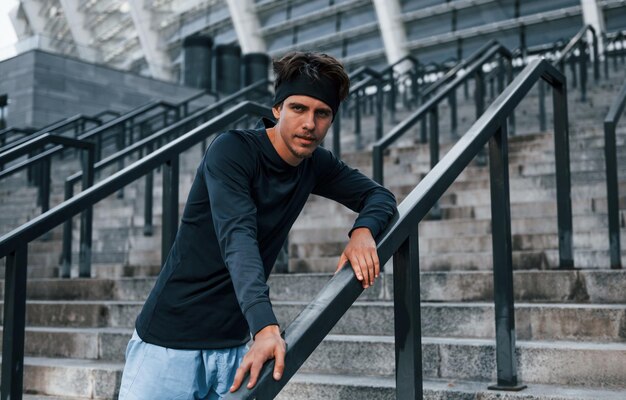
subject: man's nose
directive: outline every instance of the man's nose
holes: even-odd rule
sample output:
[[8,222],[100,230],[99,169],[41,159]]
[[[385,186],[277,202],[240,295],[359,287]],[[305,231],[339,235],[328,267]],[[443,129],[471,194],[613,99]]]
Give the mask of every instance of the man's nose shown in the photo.
[[313,130],[315,127],[315,116],[314,112],[310,112],[312,113],[307,113],[304,117],[303,125],[305,129],[309,130]]

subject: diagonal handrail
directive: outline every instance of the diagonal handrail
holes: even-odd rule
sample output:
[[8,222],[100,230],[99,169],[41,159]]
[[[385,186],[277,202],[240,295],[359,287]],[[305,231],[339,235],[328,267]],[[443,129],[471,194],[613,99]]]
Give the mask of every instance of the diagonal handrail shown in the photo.
[[[559,227],[560,249],[561,263],[569,264],[567,246],[571,252],[571,213],[567,108],[565,77],[554,67],[544,60],[533,60],[497,98],[467,132],[413,190],[399,206],[397,214],[386,229],[376,240],[381,266],[394,255],[394,299],[396,362],[396,398],[406,400],[422,399],[421,364],[420,304],[419,283],[418,224],[488,141],[490,146],[494,266],[494,284],[496,308],[496,354],[498,383],[490,388],[507,389],[520,389],[525,386],[517,384],[516,366],[510,221],[508,182],[507,118],[539,79],[544,79],[554,87],[555,119],[555,139],[557,163],[557,195],[564,203],[559,202]],[[284,372],[280,382],[273,379],[274,360],[267,362],[262,368],[255,388],[247,389],[248,375],[237,393],[227,395],[224,399],[233,400],[274,398],[363,291],[347,262],[285,330],[284,336],[287,347]],[[569,218],[570,230],[562,230],[564,220]]]
[[270,108],[247,100],[174,140],[104,180],[88,188],[23,225],[0,237],[0,258],[6,257],[6,269],[5,278],[2,357],[1,398],[21,399],[23,390],[25,309],[26,305],[27,259],[28,244],[79,213],[84,212],[92,208],[95,204],[157,168],[161,167],[164,175],[163,194],[164,207],[162,244],[169,249],[177,229],[178,211],[177,203],[178,187],[178,171],[179,155],[194,146],[247,115],[252,115],[273,118]]
[[616,134],[616,127],[626,107],[626,80],[611,106],[604,120],[604,132],[605,144],[604,148],[605,156],[605,162],[607,181],[607,201],[609,228],[610,264],[611,269],[622,269],[621,256],[619,202],[618,170],[617,165]]
[[[372,151],[374,180],[383,185],[383,151],[390,146],[406,133],[419,121],[424,119],[428,116],[430,120],[431,135],[430,142],[430,154],[431,166],[435,165],[439,160],[438,119],[437,105],[457,89],[465,80],[469,79],[475,74],[479,81],[476,88],[484,90],[482,82],[483,77],[482,66],[496,55],[500,55],[510,61],[507,76],[510,83],[512,75],[510,66],[511,54],[505,47],[496,42],[488,50],[476,57],[474,63],[466,68],[466,73],[455,78],[442,89],[433,95],[419,108],[373,145]],[[484,110],[483,100],[484,94],[481,90],[477,90],[476,115],[480,116]]]
[[56,133],[54,132],[66,128],[80,126],[86,123],[92,123],[98,126],[102,124],[100,118],[93,116],[87,116],[82,114],[78,114],[52,124],[44,128],[34,132],[25,137],[18,139],[0,148],[0,159],[3,153],[5,153],[11,149],[38,137],[39,136],[46,133]]

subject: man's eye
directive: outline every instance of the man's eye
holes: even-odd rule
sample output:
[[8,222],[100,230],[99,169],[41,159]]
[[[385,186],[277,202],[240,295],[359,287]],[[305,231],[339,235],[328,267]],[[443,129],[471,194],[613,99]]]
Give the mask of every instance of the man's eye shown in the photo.
[[317,112],[318,116],[325,118],[331,117],[330,116],[330,112],[328,111],[319,111]]

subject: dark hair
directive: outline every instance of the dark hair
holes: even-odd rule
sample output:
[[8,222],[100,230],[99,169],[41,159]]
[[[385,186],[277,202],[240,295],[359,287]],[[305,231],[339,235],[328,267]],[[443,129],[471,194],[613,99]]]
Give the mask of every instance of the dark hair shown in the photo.
[[290,81],[296,77],[304,75],[314,80],[320,80],[321,75],[331,80],[337,88],[338,97],[340,101],[344,100],[349,94],[350,80],[343,66],[338,60],[333,57],[323,53],[307,52],[296,52],[289,52],[281,58],[273,61],[273,68],[275,75],[275,89],[279,87],[284,81]]

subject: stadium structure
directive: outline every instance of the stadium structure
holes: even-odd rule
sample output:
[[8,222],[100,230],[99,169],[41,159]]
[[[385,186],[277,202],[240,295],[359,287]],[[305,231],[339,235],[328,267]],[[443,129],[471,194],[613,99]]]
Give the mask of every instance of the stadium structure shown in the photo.
[[273,90],[270,60],[293,50],[315,50],[336,56],[346,65],[351,77],[350,95],[341,107],[323,145],[337,156],[390,189],[398,200],[398,214],[376,242],[384,271],[374,287],[363,291],[348,266],[333,274],[356,212],[320,196],[311,196],[291,231],[269,280],[272,303],[288,346],[285,375],[279,383],[272,380],[268,365],[255,390],[242,389],[229,399],[278,399],[625,400],[626,394],[626,252],[622,243],[626,221],[626,0],[20,0],[10,15],[19,43],[0,51],[0,292],[3,297],[1,399],[60,400],[117,399],[126,348],[137,316],[173,243],[184,204],[202,154],[218,132],[234,127],[249,127],[269,114]]

